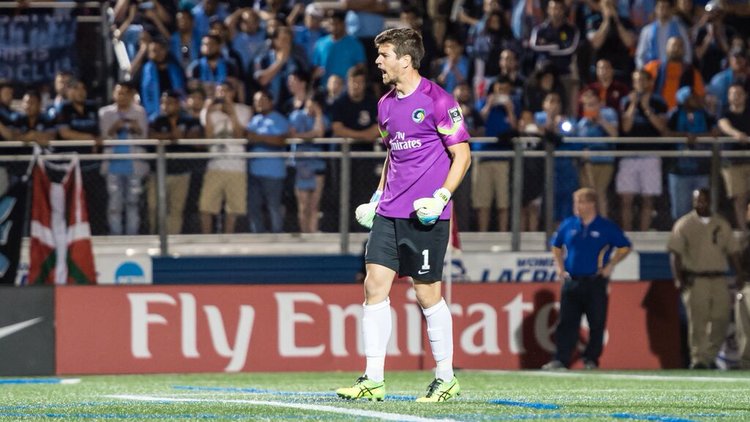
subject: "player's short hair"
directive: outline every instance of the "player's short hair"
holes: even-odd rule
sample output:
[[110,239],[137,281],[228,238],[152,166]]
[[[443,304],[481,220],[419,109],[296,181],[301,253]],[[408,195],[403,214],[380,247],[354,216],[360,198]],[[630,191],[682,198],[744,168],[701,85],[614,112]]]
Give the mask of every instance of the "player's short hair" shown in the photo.
[[393,28],[381,32],[374,40],[376,48],[384,44],[390,44],[394,46],[394,51],[398,59],[408,54],[411,58],[411,64],[414,69],[419,69],[421,61],[425,53],[422,37],[418,31],[410,28]]
[[581,188],[577,190],[573,193],[574,198],[579,198],[587,202],[596,203],[597,201],[597,195],[595,190],[591,188]]

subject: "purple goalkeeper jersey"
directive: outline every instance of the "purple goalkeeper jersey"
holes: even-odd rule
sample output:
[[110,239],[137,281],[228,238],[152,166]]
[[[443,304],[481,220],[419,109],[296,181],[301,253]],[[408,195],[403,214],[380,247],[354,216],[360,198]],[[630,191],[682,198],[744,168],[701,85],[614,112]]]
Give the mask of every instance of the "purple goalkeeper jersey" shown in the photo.
[[[465,127],[460,107],[452,96],[435,83],[422,77],[417,89],[407,97],[397,98],[395,87],[382,97],[378,105],[378,123],[383,143],[388,150],[388,165],[384,190],[376,212],[384,217],[399,218],[411,218],[414,214],[413,203],[416,199],[433,196],[434,191],[442,187],[452,163],[446,147],[467,141],[470,137]],[[448,203],[439,219],[450,219],[452,203]]]

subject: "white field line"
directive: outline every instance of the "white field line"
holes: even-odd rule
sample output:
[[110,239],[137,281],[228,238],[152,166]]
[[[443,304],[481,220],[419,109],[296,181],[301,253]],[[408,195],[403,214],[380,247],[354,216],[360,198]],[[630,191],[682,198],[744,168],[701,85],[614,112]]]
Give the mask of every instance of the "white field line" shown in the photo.
[[160,397],[141,395],[108,395],[103,397],[127,400],[155,402],[198,402],[232,404],[247,404],[259,406],[265,406],[306,410],[310,410],[363,417],[377,418],[383,420],[418,422],[439,422],[454,421],[451,419],[434,419],[402,414],[355,409],[343,408],[321,405],[259,400],[233,399],[209,399],[187,398]]
[[574,378],[595,378],[619,380],[665,381],[682,381],[713,382],[746,383],[750,382],[750,377],[746,378],[699,376],[686,376],[676,375],[672,376],[664,375],[646,375],[624,374],[610,374],[598,372],[578,372],[558,371],[554,372],[540,371],[515,371],[492,370],[488,371],[475,371],[481,372],[512,375],[517,376],[565,377]]

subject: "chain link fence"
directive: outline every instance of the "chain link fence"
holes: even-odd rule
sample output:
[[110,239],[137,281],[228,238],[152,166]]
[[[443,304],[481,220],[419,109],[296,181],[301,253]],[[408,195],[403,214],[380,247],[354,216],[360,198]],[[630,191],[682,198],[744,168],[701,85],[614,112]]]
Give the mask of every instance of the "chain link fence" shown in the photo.
[[[132,235],[157,234],[161,236],[163,252],[167,250],[169,236],[180,234],[270,232],[296,233],[313,232],[340,233],[342,250],[348,251],[348,233],[366,231],[354,221],[354,207],[369,200],[378,183],[386,152],[371,151],[371,144],[362,145],[347,140],[326,138],[309,141],[290,139],[286,150],[277,152],[247,152],[247,140],[240,139],[160,141],[150,140],[104,141],[103,148],[90,141],[53,141],[42,157],[46,160],[60,161],[77,152],[81,162],[83,182],[87,193],[92,235]],[[571,192],[583,186],[593,187],[604,195],[603,212],[619,223],[626,214],[637,220],[642,203],[636,201],[628,214],[624,212],[616,180],[628,158],[659,158],[661,165],[658,183],[662,189],[654,199],[649,229],[667,231],[672,226],[675,195],[690,208],[689,191],[676,192],[670,181],[678,162],[704,160],[709,164],[697,183],[713,190],[713,208],[737,227],[742,223],[739,209],[727,194],[727,187],[736,191],[740,178],[745,177],[750,163],[750,151],[726,151],[720,146],[733,140],[706,138],[687,149],[683,138],[663,138],[660,143],[675,146],[661,151],[628,151],[608,149],[613,140],[620,144],[643,142],[637,139],[569,138],[560,146],[533,137],[515,139],[512,151],[485,151],[473,153],[472,169],[454,195],[455,219],[461,231],[480,231],[487,222],[489,231],[507,230],[513,232],[514,246],[517,250],[521,231],[545,231],[550,234],[561,219],[572,214]],[[0,143],[0,190],[26,173],[32,156],[32,147],[20,142]],[[103,153],[116,145],[142,146],[141,152]],[[269,175],[267,169],[274,166],[282,172]],[[495,142],[485,138],[471,142]]]

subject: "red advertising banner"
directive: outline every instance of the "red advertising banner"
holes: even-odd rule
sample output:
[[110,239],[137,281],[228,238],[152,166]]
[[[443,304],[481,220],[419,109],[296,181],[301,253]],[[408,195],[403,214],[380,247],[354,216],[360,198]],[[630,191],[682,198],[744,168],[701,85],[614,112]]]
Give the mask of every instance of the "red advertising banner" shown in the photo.
[[[272,371],[359,370],[364,368],[362,341],[358,324],[362,314],[362,285],[308,285],[194,286],[57,286],[55,304],[57,373],[67,374]],[[455,364],[459,368],[492,369],[537,368],[547,361],[554,347],[553,336],[559,290],[558,284],[460,284],[453,288]],[[642,369],[679,367],[678,297],[670,283],[612,283],[605,349],[600,365],[607,369]],[[386,361],[387,370],[431,368],[434,364],[424,333],[422,312],[408,283],[396,283],[391,293],[394,327]],[[583,327],[582,342],[587,337]]]

